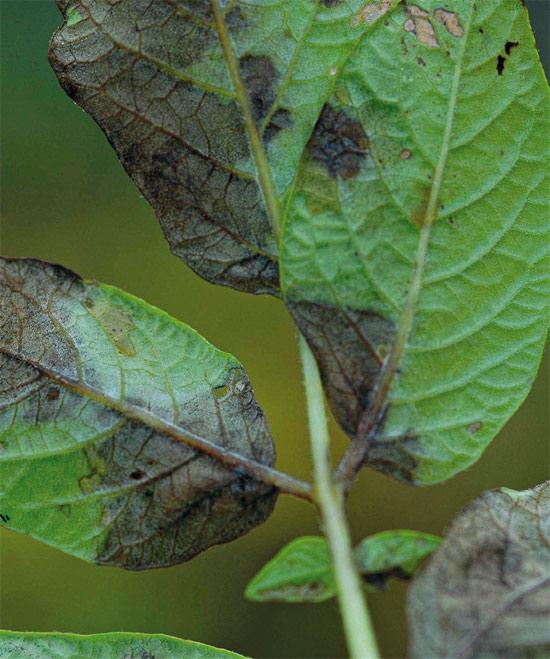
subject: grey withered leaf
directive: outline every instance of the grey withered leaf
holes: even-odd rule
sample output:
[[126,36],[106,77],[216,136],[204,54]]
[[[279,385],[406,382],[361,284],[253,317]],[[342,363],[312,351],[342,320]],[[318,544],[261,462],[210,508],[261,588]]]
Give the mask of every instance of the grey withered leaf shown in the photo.
[[330,72],[339,67],[359,35],[368,27],[365,22],[350,32],[351,7],[336,12],[325,3],[308,0],[275,3],[215,0],[56,0],[66,19],[51,41],[50,61],[60,83],[70,96],[97,121],[116,150],[123,165],[154,208],[173,252],[208,280],[247,291],[278,293],[277,247],[258,178],[258,149],[250,148],[250,133],[243,118],[243,96],[268,158],[277,199],[281,200],[291,185],[301,154],[335,79]]
[[29,259],[0,259],[0,510],[8,517],[7,528],[25,533],[89,561],[132,569],[168,566],[191,558],[211,545],[235,539],[270,516],[277,491],[208,456],[212,446],[268,466],[275,460],[270,433],[244,370],[235,358],[218,350],[190,328],[144,302],[117,289],[82,279],[65,268]]
[[447,658],[548,657],[550,653],[550,480],[529,490],[519,492],[504,488],[486,492],[460,513],[451,526],[443,543],[414,580],[408,595],[408,614],[410,634],[410,656],[416,658]]

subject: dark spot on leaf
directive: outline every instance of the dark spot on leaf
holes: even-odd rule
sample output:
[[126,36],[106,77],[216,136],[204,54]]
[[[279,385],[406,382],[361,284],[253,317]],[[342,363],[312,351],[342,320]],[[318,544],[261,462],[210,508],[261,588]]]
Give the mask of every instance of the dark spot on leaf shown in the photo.
[[329,8],[337,5],[340,4],[341,0],[322,0],[322,4],[326,7],[330,7]]
[[519,42],[515,42],[507,41],[505,45],[505,51],[506,55],[510,55],[511,51],[511,50],[519,45]]
[[56,387],[51,387],[48,391],[47,396],[47,400],[52,401],[57,400],[59,397],[59,389]]
[[411,579],[412,576],[403,571],[399,566],[385,572],[375,573],[369,574],[368,572],[361,575],[364,581],[371,586],[382,592],[387,589],[387,582],[390,578],[394,578],[407,581]]
[[502,75],[503,71],[504,71],[506,58],[503,56],[499,54],[497,58],[497,65],[496,70],[497,68],[498,75]]
[[467,427],[467,431],[471,434],[473,434],[480,430],[484,424],[480,421],[471,424]]
[[422,66],[426,66],[426,62],[425,61],[422,57],[418,56],[417,59],[418,64]]
[[258,56],[246,55],[240,59],[240,64],[241,74],[250,98],[254,120],[259,121],[267,115],[275,99],[275,94],[273,90],[273,84],[276,77],[276,71],[269,57],[265,56]]
[[412,156],[412,151],[408,149],[403,149],[400,154],[401,159],[406,160],[410,159]]
[[135,470],[130,474],[130,478],[134,480],[140,480],[144,477],[145,473],[140,470]]
[[[412,221],[419,227],[422,227],[426,219],[431,192],[430,187],[426,186],[421,191],[420,200],[416,208],[412,210],[411,217]],[[430,173],[427,177],[429,179],[433,178]]]
[[284,108],[279,108],[274,114],[269,124],[266,128],[264,132],[263,138],[266,143],[270,141],[283,129],[290,127],[292,124],[292,120],[290,112]]
[[228,13],[226,18],[226,22],[230,30],[239,31],[247,27],[248,22],[241,8],[234,6]]
[[357,175],[362,161],[366,155],[368,147],[368,138],[360,122],[352,118],[344,110],[337,110],[327,104],[323,108],[307,147],[308,151],[312,158],[322,164],[327,169],[331,176],[348,179]]
[[484,34],[484,30],[480,27],[478,31],[482,34]]
[[70,517],[71,513],[71,506],[68,504],[61,504],[57,506],[57,508],[64,516],[69,517]]

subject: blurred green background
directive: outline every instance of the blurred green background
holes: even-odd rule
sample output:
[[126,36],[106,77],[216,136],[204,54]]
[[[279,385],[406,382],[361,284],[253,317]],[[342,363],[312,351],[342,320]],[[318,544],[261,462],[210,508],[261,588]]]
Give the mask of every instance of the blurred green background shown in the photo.
[[[278,443],[278,466],[303,478],[310,478],[306,418],[294,329],[281,303],[268,297],[253,297],[205,283],[169,252],[153,213],[123,171],[98,127],[64,95],[47,63],[48,40],[61,19],[53,0],[1,0],[3,180],[2,187],[1,253],[9,255],[31,256],[62,263],[86,277],[114,284],[149,301],[195,328],[217,346],[236,355],[246,367]],[[90,633],[119,630],[165,633],[218,645],[256,657],[340,657],[346,654],[336,603],[317,605],[253,605],[241,597],[245,584],[276,550],[299,534],[319,532],[314,513],[307,504],[282,496],[270,521],[232,544],[213,548],[191,562],[174,568],[138,573],[89,565],[21,535],[0,530],[0,626],[4,629]],[[456,511],[487,488],[501,486],[522,489],[543,481],[548,476],[548,365],[546,359],[530,396],[477,465],[444,485],[417,490],[365,469],[350,499],[349,512],[355,540],[384,529],[411,528],[441,534]],[[384,657],[404,657],[406,642],[404,603],[407,586],[394,583],[387,593],[368,598]],[[528,2],[542,55],[548,48],[548,0]],[[348,442],[333,423],[334,453],[338,458]]]

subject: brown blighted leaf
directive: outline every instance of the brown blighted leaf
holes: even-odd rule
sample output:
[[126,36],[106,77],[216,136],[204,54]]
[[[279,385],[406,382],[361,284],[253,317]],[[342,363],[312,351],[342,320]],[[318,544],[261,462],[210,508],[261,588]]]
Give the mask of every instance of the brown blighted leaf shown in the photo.
[[263,521],[271,514],[277,491],[209,457],[209,449],[217,447],[265,465],[274,463],[274,451],[269,430],[241,365],[231,356],[216,349],[190,328],[140,300],[114,288],[84,280],[62,267],[24,259],[1,259],[0,264],[0,511],[9,517],[8,528],[24,532],[86,560],[133,569],[165,566],[188,560],[211,545],[233,540]]
[[[349,479],[364,464],[419,486],[441,482],[473,464],[527,395],[539,364],[547,330],[548,262],[548,91],[525,9],[519,0],[465,0],[444,6],[437,0],[423,0],[410,3],[363,2],[356,21],[360,24],[383,10],[384,14],[335,74],[334,93],[327,99],[305,149],[295,182],[286,200],[279,262],[283,297],[318,361],[332,411],[355,444],[339,474]],[[499,76],[498,57],[506,57],[506,68]]]
[[[292,182],[304,148],[323,105],[332,92],[335,71],[341,66],[372,22],[351,26],[357,3],[323,3],[301,0],[274,3],[209,0],[56,0],[66,20],[51,40],[50,61],[63,89],[100,124],[124,166],[155,210],[172,250],[207,280],[247,291],[278,293],[277,247],[266,211],[265,198],[272,198],[272,208],[282,201]],[[274,190],[266,190],[257,172],[265,148]],[[242,96],[247,97],[251,115],[248,129],[243,117]],[[258,145],[251,147],[250,128],[255,122],[259,135]],[[223,48],[220,36],[225,29],[229,35]]]
[[408,595],[408,613],[410,633],[410,653],[413,658],[455,658],[548,657],[550,653],[550,480],[532,489],[520,492],[503,488],[485,493],[460,513],[451,526],[443,543],[413,582]]

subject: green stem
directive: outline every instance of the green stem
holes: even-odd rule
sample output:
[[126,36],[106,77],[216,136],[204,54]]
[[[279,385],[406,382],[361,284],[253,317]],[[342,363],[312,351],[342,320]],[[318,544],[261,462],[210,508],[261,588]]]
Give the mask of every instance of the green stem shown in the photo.
[[242,78],[238,60],[234,51],[222,8],[219,0],[211,0],[217,30],[228,70],[235,89],[237,99],[241,108],[245,128],[254,162],[257,170],[258,179],[276,240],[279,236],[280,224],[280,210],[265,150],[253,117],[249,96]]
[[332,479],[329,452],[329,439],[323,391],[316,362],[304,338],[300,335],[300,351],[303,367],[315,478],[316,497],[322,517],[323,527],[330,549],[338,592],[338,598],[348,647],[351,657],[355,659],[379,659],[379,654],[373,629],[359,577],[354,563],[350,535],[345,515],[343,490],[335,485]]

